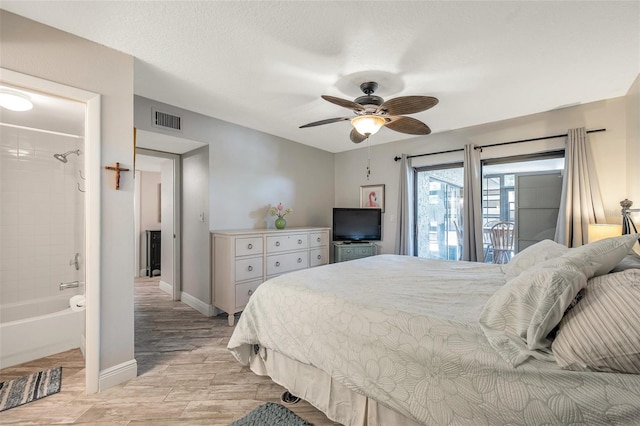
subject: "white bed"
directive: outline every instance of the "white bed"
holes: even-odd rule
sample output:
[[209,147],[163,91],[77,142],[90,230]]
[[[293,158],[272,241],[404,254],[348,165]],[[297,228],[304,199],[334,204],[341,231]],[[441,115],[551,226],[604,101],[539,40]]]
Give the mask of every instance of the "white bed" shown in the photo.
[[571,371],[560,368],[555,361],[530,358],[515,367],[491,345],[478,321],[486,304],[505,284],[508,277],[500,265],[429,260],[406,256],[382,255],[282,275],[261,285],[251,298],[236,327],[228,347],[242,365],[249,365],[256,374],[266,375],[326,413],[329,418],[346,425],[451,424],[485,425],[508,424],[637,424],[640,420],[640,374]]

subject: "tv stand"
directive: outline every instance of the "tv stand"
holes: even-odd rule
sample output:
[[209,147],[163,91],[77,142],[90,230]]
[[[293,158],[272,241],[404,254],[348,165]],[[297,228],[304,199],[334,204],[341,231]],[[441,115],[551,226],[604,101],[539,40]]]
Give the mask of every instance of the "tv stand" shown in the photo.
[[334,263],[338,263],[340,262],[373,256],[377,254],[376,246],[374,243],[361,241],[346,241],[342,242],[333,242],[334,254]]

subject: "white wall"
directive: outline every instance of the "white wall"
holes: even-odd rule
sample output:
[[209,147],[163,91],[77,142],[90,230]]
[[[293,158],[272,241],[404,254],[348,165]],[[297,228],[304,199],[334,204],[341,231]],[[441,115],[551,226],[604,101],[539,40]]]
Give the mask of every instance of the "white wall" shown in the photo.
[[210,262],[209,213],[209,147],[205,146],[182,155],[182,169],[183,173],[182,186],[182,279],[182,291],[208,305],[212,304],[210,280]]
[[[132,169],[133,149],[133,58],[120,52],[1,10],[0,38],[3,44],[0,50],[0,65],[5,68],[47,80],[101,94],[101,165],[110,165],[120,161],[122,167]],[[100,232],[102,239],[100,330],[100,371],[125,364],[130,365],[134,361],[133,308],[134,229],[133,220],[133,177],[131,172],[123,172],[119,191],[114,190],[113,173],[102,170],[101,193],[101,212],[102,222]],[[87,283],[87,292],[91,291],[93,283]]]
[[[83,291],[82,287],[60,291],[59,284],[63,282],[84,281],[84,197],[77,185],[84,189],[84,183],[79,174],[84,163],[83,158],[71,154],[65,164],[53,158],[53,154],[79,149],[84,150],[83,139],[2,126],[0,130],[0,179],[2,183],[0,205],[0,301],[2,305],[67,294],[71,296]],[[70,263],[77,252],[81,254],[79,272]]]
[[[371,177],[366,181],[367,147],[336,154],[335,165],[335,204],[339,207],[351,207],[359,205],[359,185],[386,184],[386,200],[382,248],[382,253],[394,253],[396,235],[399,174],[399,163],[394,161],[394,157],[403,153],[418,154],[462,148],[469,143],[483,145],[566,133],[569,128],[584,127],[588,129],[607,128],[606,132],[589,134],[589,138],[595,162],[608,221],[620,223],[620,212],[619,201],[626,197],[632,182],[628,181],[626,157],[629,146],[627,137],[626,98],[616,98],[538,114],[400,141],[371,147]],[[565,138],[483,149],[481,157],[485,159],[564,148]],[[413,165],[441,164],[452,162],[462,162],[463,156],[462,152],[414,158]],[[640,161],[635,160],[635,168],[640,167]]]
[[160,201],[159,186],[161,182],[161,176],[159,172],[140,171],[139,175],[140,181],[140,234],[139,232],[140,262],[141,268],[145,268],[147,264],[147,260],[148,256],[146,244],[146,230],[161,230],[160,213]]

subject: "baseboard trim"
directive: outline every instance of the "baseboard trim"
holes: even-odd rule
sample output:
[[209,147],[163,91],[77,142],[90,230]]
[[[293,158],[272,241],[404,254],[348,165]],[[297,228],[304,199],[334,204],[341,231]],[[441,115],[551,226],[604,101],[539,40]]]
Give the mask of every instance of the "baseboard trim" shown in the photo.
[[173,286],[161,280],[160,279],[159,285],[159,289],[163,291],[173,297]]
[[99,392],[103,391],[117,385],[134,378],[137,376],[137,361],[134,359],[114,366],[101,371],[99,375]]
[[210,317],[214,316],[214,308],[212,305],[205,303],[198,299],[192,296],[185,292],[181,292],[181,301],[201,313],[205,316]]

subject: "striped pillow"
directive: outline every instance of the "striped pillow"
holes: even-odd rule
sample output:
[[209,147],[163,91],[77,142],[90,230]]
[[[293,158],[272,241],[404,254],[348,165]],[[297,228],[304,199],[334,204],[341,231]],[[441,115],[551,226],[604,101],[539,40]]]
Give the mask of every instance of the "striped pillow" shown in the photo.
[[640,269],[630,269],[625,271],[601,276],[589,280],[583,299],[561,320],[559,331],[552,345],[552,351],[560,368],[582,371],[593,371],[616,372],[640,374]]

